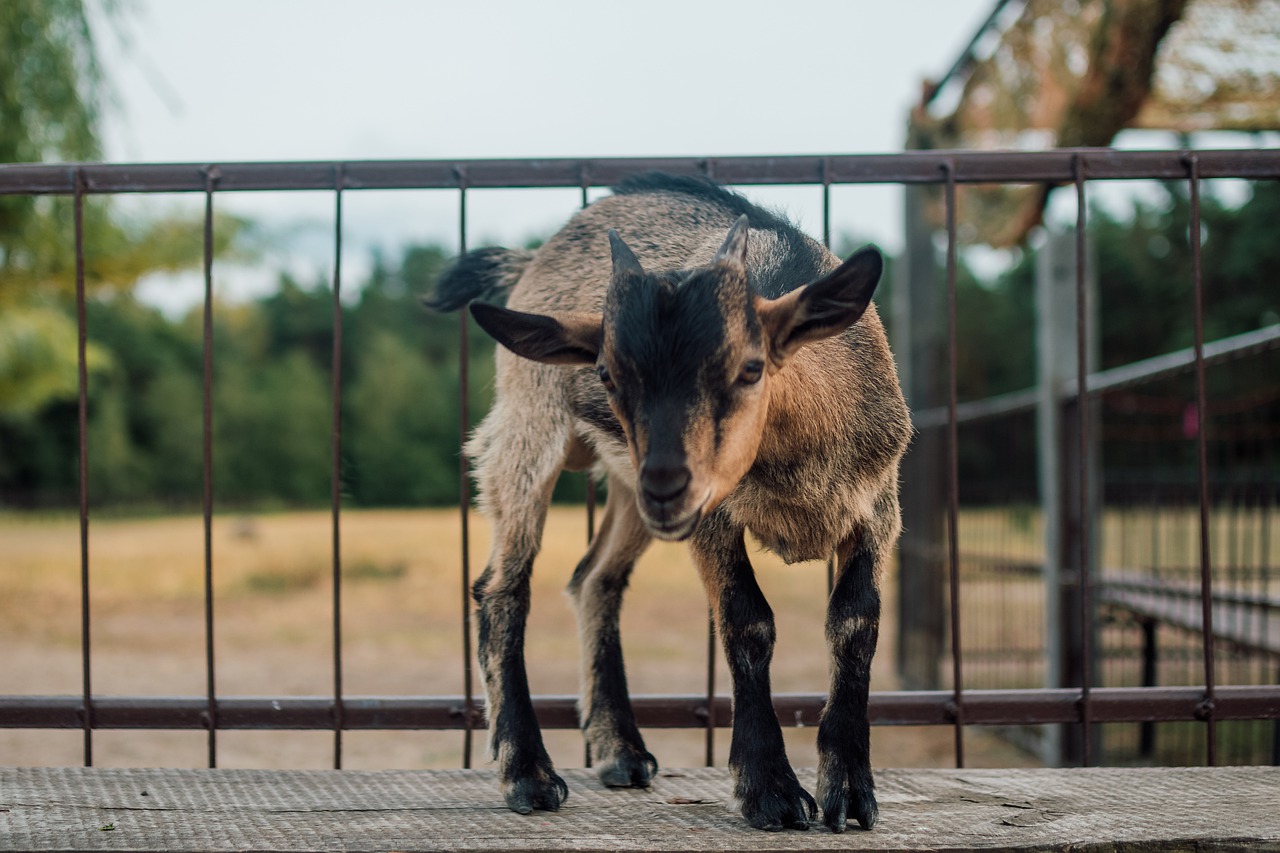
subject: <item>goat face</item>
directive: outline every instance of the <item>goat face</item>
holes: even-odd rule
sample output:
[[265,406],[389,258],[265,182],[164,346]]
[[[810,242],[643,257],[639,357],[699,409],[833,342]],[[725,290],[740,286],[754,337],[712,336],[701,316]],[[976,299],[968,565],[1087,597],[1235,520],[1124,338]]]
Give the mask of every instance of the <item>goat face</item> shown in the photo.
[[546,363],[594,366],[625,436],[637,476],[637,503],[646,526],[658,539],[681,540],[691,535],[699,522],[733,491],[755,460],[767,424],[771,389],[789,357],[804,344],[842,332],[864,313],[881,273],[882,259],[876,248],[863,249],[825,277],[772,300],[754,293],[748,282],[747,261],[748,221],[744,215],[733,225],[710,265],[692,270],[647,273],[628,245],[611,229],[612,274],[605,295],[603,313],[527,314],[480,303],[472,304],[472,313],[483,328],[515,354]]

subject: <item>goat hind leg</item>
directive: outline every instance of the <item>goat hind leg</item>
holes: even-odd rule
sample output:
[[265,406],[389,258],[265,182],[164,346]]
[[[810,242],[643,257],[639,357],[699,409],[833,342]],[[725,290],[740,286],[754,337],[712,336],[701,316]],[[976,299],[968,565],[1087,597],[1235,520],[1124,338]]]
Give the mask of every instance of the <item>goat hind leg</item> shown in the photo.
[[633,565],[652,539],[638,514],[633,491],[617,478],[610,478],[608,497],[598,532],[575,572],[567,590],[574,604],[580,632],[582,663],[580,711],[584,737],[602,783],[611,787],[647,787],[657,769],[656,759],[648,752],[636,724],[628,692],[619,631],[619,615],[622,599]]

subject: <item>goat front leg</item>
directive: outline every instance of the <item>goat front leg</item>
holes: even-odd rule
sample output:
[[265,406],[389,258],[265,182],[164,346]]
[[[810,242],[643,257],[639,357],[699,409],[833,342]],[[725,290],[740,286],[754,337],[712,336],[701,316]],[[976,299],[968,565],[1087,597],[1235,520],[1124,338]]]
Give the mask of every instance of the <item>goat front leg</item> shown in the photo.
[[773,614],[758,585],[746,553],[742,527],[733,525],[723,512],[714,513],[700,524],[693,540],[693,554],[711,602],[733,682],[733,724],[729,763],[742,813],[753,827],[773,831],[785,828],[807,829],[817,810],[813,797],[800,786],[787,758],[781,728],[772,704],[769,669],[776,635]]
[[490,750],[498,763],[503,795],[508,806],[517,813],[528,814],[535,808],[556,811],[568,795],[567,785],[555,772],[544,745],[532,703],[524,659],[524,637],[530,598],[530,578],[533,556],[514,555],[488,565],[472,589],[477,604],[478,656],[487,691]]
[[844,832],[848,818],[854,819],[867,831],[877,822],[878,808],[870,762],[869,722],[867,709],[872,658],[877,644],[880,612],[879,578],[896,534],[896,514],[880,525],[892,528],[894,536],[877,536],[873,526],[838,551],[840,566],[828,607],[826,633],[832,657],[832,685],[820,723],[817,740],[819,756],[818,798],[822,805],[824,823],[835,832]]
[[[503,795],[509,808],[524,815],[536,808],[555,811],[567,797],[567,786],[555,772],[544,745],[531,698],[525,662],[525,632],[530,603],[530,584],[533,562],[539,548],[552,488],[563,461],[568,439],[556,440],[558,423],[542,423],[528,415],[532,407],[522,411],[498,401],[467,448],[475,460],[482,504],[494,523],[494,543],[489,562],[471,590],[477,606],[477,653],[486,689],[490,750],[498,765]],[[513,425],[526,427],[519,433]]]
[[585,557],[576,569],[567,591],[574,605],[579,627],[582,655],[580,717],[587,748],[603,784],[610,787],[647,787],[657,770],[657,761],[646,748],[635,721],[627,685],[619,628],[619,616],[622,598],[636,560],[652,539],[637,511],[634,492],[621,480],[611,476],[606,505],[599,528]]

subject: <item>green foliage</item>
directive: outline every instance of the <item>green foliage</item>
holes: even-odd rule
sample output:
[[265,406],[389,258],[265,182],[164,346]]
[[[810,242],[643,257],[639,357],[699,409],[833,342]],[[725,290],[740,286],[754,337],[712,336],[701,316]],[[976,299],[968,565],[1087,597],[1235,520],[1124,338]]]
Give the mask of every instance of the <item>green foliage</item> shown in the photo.
[[[73,400],[78,386],[76,350],[77,324],[67,309],[76,287],[74,201],[68,197],[0,196],[0,422],[28,418],[51,403]],[[85,0],[7,0],[0,4],[0,163],[49,160],[98,160],[98,123],[107,88],[99,68]],[[146,273],[176,271],[197,267],[203,259],[203,218],[189,216],[125,217],[106,198],[90,196],[83,200],[84,282],[87,294],[116,295],[129,292]],[[243,249],[249,232],[246,221],[221,215],[215,219],[215,251],[220,257]],[[114,0],[99,0],[99,19],[115,25],[122,16],[123,4]],[[87,367],[95,374],[111,366],[108,349],[90,346]]]
[[[1190,205],[1184,183],[1167,185],[1164,198],[1136,204],[1131,215],[1115,216],[1102,209],[1090,209],[1089,220],[1098,273],[1098,336],[1103,370],[1190,347],[1194,339]],[[1204,293],[1204,338],[1206,342],[1280,322],[1280,300],[1274,283],[1280,279],[1280,243],[1275,238],[1274,222],[1280,221],[1280,181],[1253,183],[1248,201],[1238,206],[1223,205],[1212,195],[1202,196],[1202,262]],[[971,400],[1030,387],[1035,384],[1035,251],[1027,251],[1015,267],[993,282],[979,283],[962,267],[957,278],[957,321],[960,349],[957,381],[960,400]],[[1138,472],[1147,479],[1194,476],[1196,460],[1193,441],[1122,441],[1110,426],[1122,422],[1131,435],[1138,428],[1148,436],[1181,434],[1184,409],[1194,397],[1193,376],[1185,374],[1142,386],[1124,405],[1156,408],[1151,413],[1117,412],[1118,397],[1103,409],[1104,462],[1110,472]],[[1008,500],[1009,481],[1017,480],[1017,488],[1034,488],[1033,477],[1010,478],[1009,471],[1035,471],[1032,414],[1021,422],[1005,419],[960,431],[960,480],[973,498],[984,483],[1000,485],[995,500]],[[1280,416],[1263,359],[1209,370],[1206,388],[1211,412],[1215,401],[1245,400],[1236,416],[1241,436]],[[1219,471],[1274,464],[1274,444],[1230,439],[1220,425],[1208,433],[1221,441],[1225,459],[1210,466]]]
[[[343,298],[341,496],[348,504],[364,506],[449,504],[458,498],[460,317],[432,314],[419,301],[447,259],[438,247],[410,247],[394,261],[379,257],[367,281],[346,284]],[[308,286],[284,277],[276,294],[245,304],[215,303],[213,338],[213,488],[218,508],[325,505],[331,496],[334,296],[326,280]],[[103,287],[86,303],[91,361],[89,400],[90,493],[94,503],[125,507],[198,507],[202,484],[203,405],[201,311],[173,322],[127,293]],[[1174,194],[1167,205],[1142,206],[1131,221],[1093,214],[1102,292],[1102,348],[1108,364],[1176,349],[1190,340],[1190,284],[1185,201]],[[1280,184],[1258,184],[1249,202],[1237,210],[1205,203],[1206,336],[1211,339],[1277,321],[1273,282],[1280,277],[1280,253],[1269,226],[1280,213]],[[1021,389],[1034,383],[1034,253],[1028,251],[1017,266],[995,281],[982,281],[962,268],[958,277],[959,383],[961,400]],[[76,408],[66,397],[74,383],[55,393],[12,391],[33,401],[0,417],[0,502],[16,505],[73,504],[77,480]],[[976,484],[993,471],[1030,464],[1016,447],[977,442],[961,434],[962,481]],[[492,342],[469,324],[469,422],[474,425],[488,408],[493,384]],[[38,303],[47,320],[60,328],[55,358],[74,364],[74,303],[57,292]],[[585,482],[580,475],[563,478],[556,499],[582,500]],[[0,336],[0,359],[17,348]]]
[[236,506],[263,499],[274,499],[290,505],[317,505],[330,495],[330,406],[326,378],[302,352],[294,351],[262,364],[236,360],[222,366],[215,377],[214,404],[214,481],[218,496]]
[[[1189,237],[1190,204],[1182,184],[1167,187],[1168,204],[1139,206],[1132,222],[1118,220],[1096,210],[1092,215],[1098,258],[1103,367],[1110,367],[1193,345],[1193,304],[1192,257]],[[1202,199],[1202,264],[1204,279],[1206,341],[1280,322],[1280,304],[1273,285],[1280,273],[1280,247],[1275,238],[1274,222],[1280,221],[1280,183],[1260,182],[1253,185],[1251,197],[1240,209],[1225,207],[1211,196]]]
[[[0,4],[0,163],[33,162],[49,159],[86,160],[99,158],[98,124],[103,87],[85,5],[81,0],[7,0]],[[23,232],[36,204],[27,197],[0,198],[0,254],[6,254]],[[108,4],[103,11],[113,15],[116,4]]]
[[[8,419],[29,419],[38,413],[50,400],[74,398],[78,390],[77,326],[75,319],[55,306],[33,303],[12,306],[0,319],[0,412]],[[86,365],[89,372],[96,374],[109,365],[109,358],[101,347],[94,345],[86,348]]]
[[[394,268],[379,261],[369,282],[352,287],[359,299],[343,301],[341,494],[355,505],[435,505],[457,501],[459,485],[459,317],[428,313],[419,300],[446,259],[438,247],[413,247]],[[286,277],[276,293],[250,304],[214,303],[212,401],[212,481],[219,507],[312,506],[327,504],[331,494],[333,293],[326,282],[308,288]],[[93,370],[89,386],[88,458],[91,499],[96,506],[193,508],[200,504],[203,480],[203,343],[200,308],[175,322],[128,294],[103,291],[91,295],[85,307]],[[71,384],[25,408],[28,416],[0,415],[0,502],[33,506],[75,502],[77,445],[74,402],[75,328],[73,302],[53,299],[50,314],[66,327],[57,356],[71,361]],[[493,378],[492,342],[470,325],[470,420],[473,425],[489,406]]]
[[456,499],[458,480],[456,405],[452,403],[457,393],[456,372],[445,374],[438,362],[428,362],[392,333],[383,330],[370,338],[368,347],[357,354],[358,374],[343,402],[351,428],[347,485],[355,501],[368,505],[437,503]]
[[[0,162],[40,161],[52,157],[77,160],[96,158],[99,154],[97,130],[102,94],[102,81],[85,3],[80,0],[8,0],[0,6],[0,79],[6,82],[0,93]],[[102,8],[109,14],[114,14],[118,5],[110,2]]]

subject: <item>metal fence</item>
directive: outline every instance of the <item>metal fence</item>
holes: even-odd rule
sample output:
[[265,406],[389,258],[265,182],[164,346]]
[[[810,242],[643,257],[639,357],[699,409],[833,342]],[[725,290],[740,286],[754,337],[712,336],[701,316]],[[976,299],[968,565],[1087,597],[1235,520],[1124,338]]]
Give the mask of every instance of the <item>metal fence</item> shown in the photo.
[[[956,399],[957,185],[988,183],[1073,185],[1079,204],[1077,255],[1083,258],[1087,187],[1094,181],[1141,179],[1186,182],[1192,197],[1192,234],[1199,234],[1199,181],[1212,178],[1280,179],[1280,150],[1125,152],[1093,149],[1040,152],[936,152],[881,155],[561,160],[513,160],[153,165],[0,165],[0,194],[70,196],[74,201],[76,299],[79,327],[80,556],[82,689],[78,696],[0,696],[0,727],[82,729],[85,764],[93,764],[93,732],[106,728],[207,730],[209,766],[218,763],[217,733],[232,729],[329,730],[334,738],[334,767],[342,767],[344,731],[376,729],[452,729],[464,732],[464,763],[469,763],[472,731],[483,724],[471,671],[468,541],[468,476],[463,463],[460,534],[463,544],[458,593],[465,673],[459,697],[352,697],[343,688],[341,525],[341,310],[334,311],[332,461],[332,696],[250,698],[218,696],[215,690],[211,461],[212,308],[214,203],[224,193],[276,190],[332,192],[335,208],[333,296],[336,310],[342,294],[342,206],[345,193],[376,189],[449,189],[458,191],[459,241],[466,249],[468,196],[486,188],[560,187],[581,189],[584,205],[589,188],[608,186],[645,169],[706,176],[731,185],[808,185],[823,189],[823,238],[830,238],[830,187],[872,183],[938,187],[945,200],[948,400],[940,411],[917,413],[918,427],[945,432],[947,537],[944,553],[949,592],[950,686],[943,689],[874,693],[869,707],[876,724],[955,726],[956,765],[963,766],[965,726],[1067,724],[1087,742],[1081,758],[1090,763],[1089,733],[1095,724],[1176,721],[1196,724],[1205,732],[1207,762],[1217,761],[1215,729],[1222,721],[1280,719],[1280,686],[1224,684],[1212,652],[1214,587],[1209,467],[1203,429],[1198,436],[1198,602],[1203,621],[1202,681],[1194,686],[1096,687],[1090,649],[1083,650],[1084,670],[1076,685],[1051,689],[969,689],[964,608],[960,549],[959,430],[975,408],[1017,408],[1027,401],[1011,398],[962,407]],[[180,698],[95,696],[89,601],[91,596],[86,424],[84,199],[92,194],[161,193],[204,194],[203,445],[205,695]],[[707,760],[711,763],[714,728],[730,725],[729,699],[716,693],[710,654],[706,695],[634,697],[639,726],[701,728],[707,731]],[[1074,614],[1087,647],[1097,585],[1088,512],[1083,511],[1078,564],[1079,605]],[[1199,240],[1193,238],[1196,297],[1191,314],[1197,334],[1191,355],[1197,412],[1205,412],[1204,373],[1212,354],[1203,343]],[[817,694],[775,696],[779,716],[791,723],[816,725],[824,696]],[[546,727],[577,728],[573,698],[541,696],[533,703]],[[1107,387],[1086,371],[1082,353],[1074,396],[1091,401]],[[462,426],[467,425],[467,358],[461,358]],[[1076,438],[1084,448],[1091,422],[1081,406]],[[999,571],[1027,574],[1018,561],[987,561]],[[1076,296],[1083,307],[1086,296],[1082,271]],[[466,346],[466,322],[460,319],[461,345]],[[1087,332],[1082,322],[1076,328],[1082,345]],[[1081,462],[1076,478],[1089,476]]]
[[[1280,489],[1280,422],[1274,404],[1280,393],[1280,328],[1272,326],[1210,343],[1203,359],[1210,388],[1203,423],[1188,403],[1195,394],[1195,352],[1185,352],[1092,374],[1095,490],[1090,497],[1089,522],[1094,528],[1095,609],[1090,614],[1089,641],[1096,644],[1090,661],[1096,686],[1204,684],[1204,655],[1212,653],[1215,671],[1222,683],[1266,685],[1280,683],[1280,603],[1274,576],[1279,559],[1275,526]],[[1082,636],[1071,629],[1050,637],[1045,509],[1037,502],[1034,403],[1024,401],[1021,406],[973,407],[961,415],[961,443],[998,449],[1013,464],[987,467],[964,482],[960,493],[968,524],[960,549],[962,641],[973,687],[994,688],[1039,686],[1084,669]],[[1105,725],[1095,729],[1097,757],[1104,762],[1196,763],[1206,754],[1206,732],[1198,725],[1147,722],[1137,725]],[[1236,721],[1222,724],[1226,763],[1280,763],[1280,728],[1273,723]],[[1185,452],[1203,430],[1210,474],[1206,493],[1213,583],[1207,620],[1201,607],[1199,510],[1200,494],[1195,458]],[[1003,730],[1005,736],[1055,762],[1064,757],[1043,728]]]

